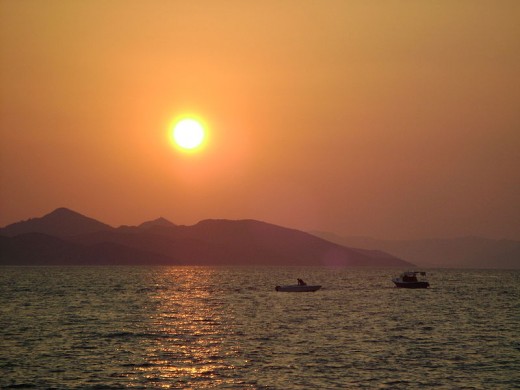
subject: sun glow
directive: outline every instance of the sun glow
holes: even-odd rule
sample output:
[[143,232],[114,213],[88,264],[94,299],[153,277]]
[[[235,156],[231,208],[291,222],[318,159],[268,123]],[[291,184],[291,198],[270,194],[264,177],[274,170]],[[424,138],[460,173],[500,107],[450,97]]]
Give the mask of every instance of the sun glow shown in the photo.
[[183,150],[188,151],[194,151],[198,149],[203,145],[205,138],[205,130],[200,121],[192,118],[184,118],[174,123],[172,134],[172,139],[177,146]]

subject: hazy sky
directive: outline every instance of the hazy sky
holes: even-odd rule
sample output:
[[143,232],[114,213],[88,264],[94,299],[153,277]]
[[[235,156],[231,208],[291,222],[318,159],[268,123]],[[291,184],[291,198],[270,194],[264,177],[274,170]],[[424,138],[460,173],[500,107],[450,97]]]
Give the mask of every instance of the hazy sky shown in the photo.
[[[130,1],[38,1],[0,0],[0,226],[48,213],[61,205],[115,226],[139,223],[162,216],[177,224],[192,224],[207,218],[252,218],[299,229],[331,231],[343,235],[365,235],[381,238],[451,237],[468,235],[520,239],[520,1],[426,1],[310,1],[300,0],[226,1]],[[205,149],[187,156],[172,147],[168,127],[177,116],[192,113],[204,120],[210,134]]]

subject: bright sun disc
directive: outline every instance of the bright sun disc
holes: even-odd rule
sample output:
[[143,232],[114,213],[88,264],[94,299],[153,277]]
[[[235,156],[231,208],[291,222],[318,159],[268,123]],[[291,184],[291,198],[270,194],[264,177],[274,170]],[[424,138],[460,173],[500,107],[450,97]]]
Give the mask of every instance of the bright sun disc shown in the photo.
[[202,125],[197,121],[193,119],[183,119],[176,124],[173,130],[173,138],[176,144],[181,148],[189,150],[194,149],[201,145],[204,139],[205,134]]

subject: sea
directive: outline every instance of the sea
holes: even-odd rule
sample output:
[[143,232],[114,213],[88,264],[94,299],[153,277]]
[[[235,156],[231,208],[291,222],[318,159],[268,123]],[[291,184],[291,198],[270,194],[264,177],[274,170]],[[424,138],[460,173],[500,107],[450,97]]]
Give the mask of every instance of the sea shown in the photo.
[[[431,288],[414,290],[395,288],[390,280],[401,271],[391,268],[227,267],[1,267],[0,275],[0,389],[305,389],[520,389],[520,271],[426,269]],[[296,293],[275,292],[275,285],[295,284],[297,278],[323,286],[318,292]]]

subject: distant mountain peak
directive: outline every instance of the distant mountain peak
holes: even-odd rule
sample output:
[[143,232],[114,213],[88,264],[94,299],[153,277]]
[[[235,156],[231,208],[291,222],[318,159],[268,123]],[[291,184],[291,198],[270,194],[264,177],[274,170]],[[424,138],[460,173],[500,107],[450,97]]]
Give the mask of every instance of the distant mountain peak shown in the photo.
[[42,217],[33,218],[8,225],[0,230],[0,234],[11,236],[28,233],[41,233],[59,237],[64,237],[103,231],[113,229],[108,225],[61,206],[60,207]]
[[57,208],[53,211],[47,214],[43,217],[41,218],[50,217],[82,217],[86,218],[86,217],[79,213],[65,207],[61,207]]
[[159,218],[141,223],[141,224],[137,227],[147,229],[152,228],[157,226],[162,227],[172,227],[176,226],[175,224],[166,219],[162,217],[159,217]]

